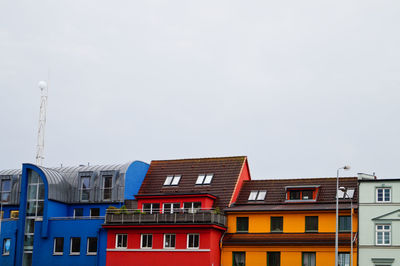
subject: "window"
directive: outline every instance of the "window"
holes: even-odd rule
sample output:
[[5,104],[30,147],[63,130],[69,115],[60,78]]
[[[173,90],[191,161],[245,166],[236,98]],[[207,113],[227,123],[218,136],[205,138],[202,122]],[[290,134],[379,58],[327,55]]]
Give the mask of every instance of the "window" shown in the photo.
[[164,248],[175,248],[175,234],[165,234],[164,237]]
[[160,204],[158,203],[144,203],[142,206],[143,212],[151,214],[154,213],[159,213],[160,211]]
[[350,266],[350,253],[339,253],[338,256],[338,262],[339,266]]
[[280,252],[267,252],[267,266],[280,266]]
[[152,248],[152,234],[142,234],[141,237],[141,248]]
[[391,245],[391,225],[387,224],[377,224],[376,227],[376,245]]
[[310,189],[294,190],[292,189],[288,191],[288,195],[287,199],[290,200],[315,200],[314,195],[314,189]]
[[187,248],[191,249],[195,249],[199,248],[199,234],[188,234],[187,237]]
[[237,227],[237,232],[248,232],[248,217],[237,217],[236,219],[237,225],[236,223]]
[[303,252],[302,255],[303,266],[316,266],[316,256],[315,252]]
[[271,232],[282,232],[283,230],[283,217],[271,217]]
[[308,232],[318,232],[318,216],[306,216],[305,219],[305,231]]
[[165,180],[165,181],[163,185],[166,186],[174,186],[178,185],[181,178],[181,175],[168,175]]
[[3,253],[1,254],[5,255],[9,255],[10,254],[11,244],[11,239],[9,238],[5,238],[3,241]]
[[97,237],[88,237],[87,240],[87,255],[97,255]]
[[90,216],[93,217],[99,217],[100,215],[100,209],[98,208],[91,208],[90,211]]
[[342,232],[346,232],[351,231],[351,216],[339,216],[339,231]]
[[71,240],[70,251],[70,255],[79,255],[80,253],[80,246],[81,238],[79,237],[72,237]]
[[116,237],[116,248],[127,248],[127,234],[117,234]]
[[90,176],[82,176],[81,179],[80,193],[80,197],[81,201],[87,201],[89,200],[90,190]]
[[4,202],[8,202],[10,200],[11,190],[11,179],[2,179],[1,182],[1,188],[0,186],[1,192],[0,190],[1,197],[1,201]]
[[110,175],[104,175],[103,178],[103,200],[111,200],[112,198],[112,176]]
[[231,265],[236,266],[245,266],[245,252],[232,252],[232,256],[233,258],[232,257],[233,264]]
[[53,255],[63,255],[64,239],[63,237],[55,237],[54,240]]
[[349,198],[353,199],[354,195],[355,189],[347,189],[347,191],[338,190],[338,191],[337,195],[339,199],[349,199]]
[[197,179],[196,181],[196,185],[201,185],[210,184],[212,180],[213,176],[213,174],[199,174]]
[[197,213],[201,208],[201,202],[185,202],[184,204],[183,202],[183,207],[185,212],[192,213]]
[[260,200],[264,200],[266,195],[266,191],[265,190],[263,191],[251,191],[248,199],[250,201]]
[[180,208],[180,203],[164,203],[163,206],[163,213],[170,213],[179,212]]
[[376,191],[376,201],[379,202],[391,202],[391,188],[377,188]]
[[83,208],[75,208],[74,211],[74,217],[83,217]]

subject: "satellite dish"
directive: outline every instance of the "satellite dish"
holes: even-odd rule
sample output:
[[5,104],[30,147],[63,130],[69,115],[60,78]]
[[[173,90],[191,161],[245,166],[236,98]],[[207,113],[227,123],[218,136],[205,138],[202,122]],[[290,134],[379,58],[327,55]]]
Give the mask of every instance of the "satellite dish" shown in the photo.
[[38,87],[42,90],[48,89],[47,88],[47,82],[45,81],[41,81],[38,83]]

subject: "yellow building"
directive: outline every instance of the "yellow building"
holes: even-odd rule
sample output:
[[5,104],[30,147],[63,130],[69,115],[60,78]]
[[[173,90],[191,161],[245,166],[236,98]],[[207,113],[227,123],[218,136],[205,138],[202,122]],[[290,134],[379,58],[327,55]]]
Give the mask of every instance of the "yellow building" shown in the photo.
[[[274,266],[278,265],[289,266],[335,266],[336,201],[336,178],[313,178],[311,179],[270,180],[257,180],[245,181],[237,201],[233,207],[226,209],[228,230],[222,242],[222,248],[221,261],[223,266],[237,265],[262,266]],[[341,178],[339,185],[345,192],[339,191],[339,201],[338,266],[350,265],[351,257],[351,200],[353,204],[353,241],[357,231],[357,178]],[[357,265],[357,241],[353,243],[353,265]]]

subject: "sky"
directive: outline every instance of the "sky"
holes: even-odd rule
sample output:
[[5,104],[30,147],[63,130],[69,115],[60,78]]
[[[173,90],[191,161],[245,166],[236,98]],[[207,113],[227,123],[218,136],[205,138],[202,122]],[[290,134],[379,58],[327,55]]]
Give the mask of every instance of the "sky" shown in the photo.
[[339,166],[350,165],[352,170],[339,173],[346,176],[375,172],[378,177],[400,177],[399,157],[400,149],[400,1],[392,1],[296,1],[192,1],[186,0],[174,1],[9,1],[0,1],[0,169],[21,168],[21,163],[35,163],[40,101],[39,80],[47,80],[49,88],[43,166],[52,167],[86,164],[111,164],[139,160],[147,162],[152,160],[247,155],[252,178],[334,177]]

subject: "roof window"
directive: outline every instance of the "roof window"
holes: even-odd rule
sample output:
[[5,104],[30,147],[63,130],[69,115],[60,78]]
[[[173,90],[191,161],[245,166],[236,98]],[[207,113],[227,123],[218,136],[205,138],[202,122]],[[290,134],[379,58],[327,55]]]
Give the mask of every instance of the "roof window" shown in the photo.
[[198,185],[210,184],[212,180],[213,176],[213,174],[199,174],[195,184]]
[[353,199],[354,195],[354,193],[355,189],[347,189],[346,192],[343,191],[339,189],[338,192],[338,198],[341,199]]
[[176,186],[178,185],[181,178],[181,175],[168,175],[165,180],[164,184],[162,185],[167,186]]
[[267,191],[263,190],[264,191],[251,191],[248,199],[249,201],[264,200],[266,195]]

